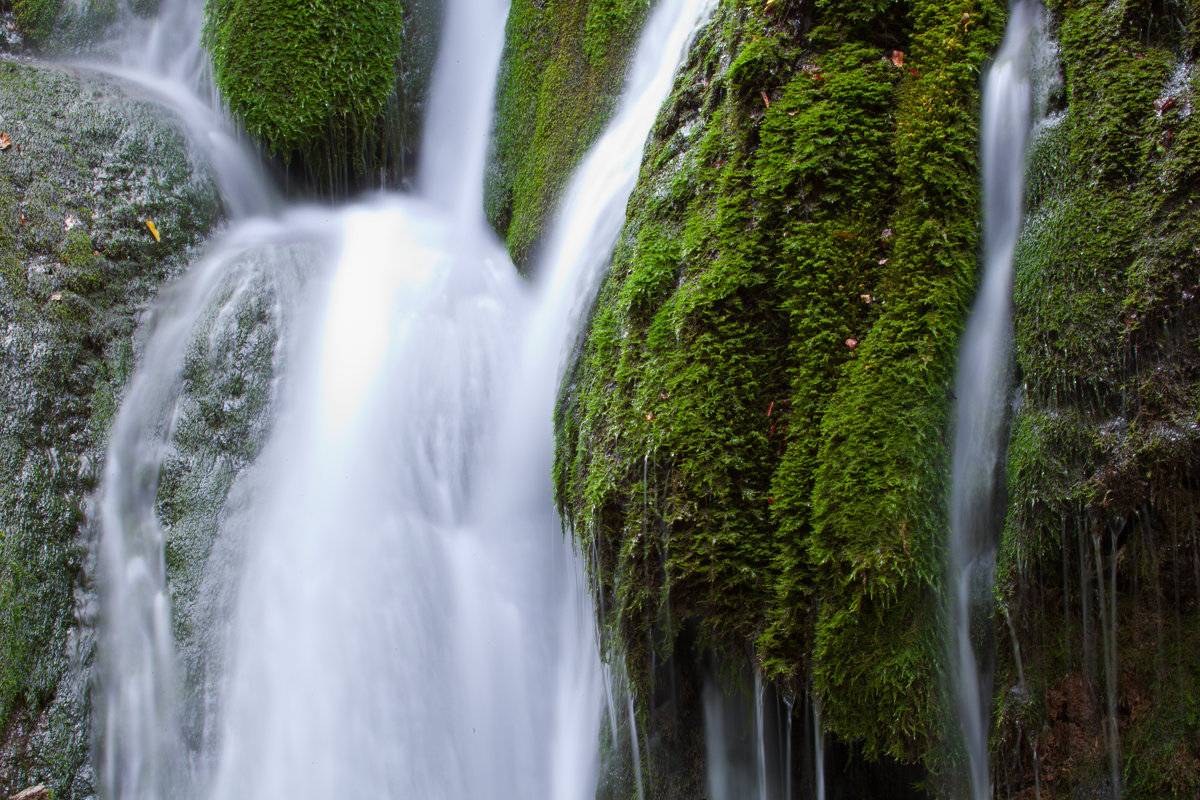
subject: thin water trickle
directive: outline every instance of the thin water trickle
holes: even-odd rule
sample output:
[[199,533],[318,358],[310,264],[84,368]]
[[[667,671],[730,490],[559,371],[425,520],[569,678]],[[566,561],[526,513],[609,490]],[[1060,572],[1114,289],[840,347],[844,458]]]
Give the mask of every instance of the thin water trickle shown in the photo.
[[1034,105],[1034,69],[1042,36],[1037,35],[1043,25],[1041,9],[1031,0],[1019,0],[1012,7],[1005,38],[985,81],[981,128],[984,237],[982,281],[962,339],[956,380],[955,433],[952,469],[950,560],[949,564],[952,684],[960,728],[969,768],[968,783],[973,800],[991,798],[987,748],[994,650],[990,632],[997,533],[1003,513],[1001,487],[1009,403],[1013,257],[1023,218],[1024,164]]
[[[417,193],[343,208],[287,211],[268,224],[252,216],[276,208],[259,170],[220,181],[227,206],[246,211],[164,302],[113,432],[102,487],[102,589],[106,621],[100,709],[103,795],[111,800],[148,800],[165,796],[291,798],[325,795],[579,799],[594,795],[604,700],[594,621],[581,563],[555,517],[549,480],[553,402],[567,350],[613,248],[647,135],[692,35],[712,8],[712,0],[663,0],[650,16],[617,115],[574,178],[540,273],[548,280],[531,291],[519,279],[481,214],[483,161],[503,32],[504,0],[449,3]],[[157,505],[164,454],[180,446],[175,423],[193,403],[182,375],[198,340],[241,322],[221,288],[239,277],[272,284],[277,320],[268,327],[274,356],[256,367],[270,392],[258,456],[236,475],[212,517],[213,538],[188,610],[189,650],[178,650],[164,551],[178,533],[160,524]],[[152,52],[124,73],[168,96],[177,108],[204,109],[206,101],[179,88],[194,69],[167,70]],[[162,14],[197,24],[200,1],[165,0]],[[218,116],[199,114],[188,126],[203,139]],[[151,28],[167,36],[171,25],[163,15]],[[198,27],[178,41],[199,42]]]

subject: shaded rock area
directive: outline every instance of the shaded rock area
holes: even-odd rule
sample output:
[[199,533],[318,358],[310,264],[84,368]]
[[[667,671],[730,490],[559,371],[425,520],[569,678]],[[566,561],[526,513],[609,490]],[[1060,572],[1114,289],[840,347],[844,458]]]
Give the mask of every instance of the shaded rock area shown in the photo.
[[222,210],[212,175],[190,152],[181,125],[159,107],[97,77],[10,63],[0,65],[0,129],[13,143],[0,153],[0,316],[5,324],[0,355],[0,695],[0,794],[7,795],[35,783],[46,783],[58,798],[92,797],[95,779],[90,762],[89,674],[95,660],[94,535],[91,499],[101,471],[106,435],[136,355],[134,332],[161,282],[181,272],[194,248],[216,225]]
[[1016,316],[1017,395],[1008,469],[1009,512],[1000,564],[999,600],[1012,621],[1017,643],[1000,625],[1002,667],[996,700],[995,767],[998,783],[1017,797],[1091,797],[1115,787],[1128,798],[1193,797],[1200,789],[1200,536],[1200,330],[1196,297],[1200,289],[1200,124],[1194,112],[1200,99],[1196,59],[1200,5],[1193,3],[1051,3],[1067,86],[1058,111],[1039,130],[1029,161],[1028,221],[1017,251]]

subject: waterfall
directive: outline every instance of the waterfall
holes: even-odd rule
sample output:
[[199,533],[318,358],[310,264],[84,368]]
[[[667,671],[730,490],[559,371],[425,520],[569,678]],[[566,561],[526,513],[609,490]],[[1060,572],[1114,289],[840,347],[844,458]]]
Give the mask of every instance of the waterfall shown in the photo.
[[[692,35],[711,8],[712,0],[662,0],[646,25],[617,115],[568,188],[560,227],[551,234],[541,286],[522,284],[480,212],[484,159],[506,0],[450,0],[431,102],[417,192],[338,208],[273,210],[269,187],[222,180],[226,203],[241,216],[162,300],[111,438],[101,492],[102,690],[98,705],[102,792],[110,800],[169,796],[291,798],[351,792],[371,796],[583,799],[594,795],[603,692],[594,621],[582,568],[554,513],[550,487],[551,411],[565,355],[617,238],[646,137]],[[159,494],[167,465],[179,464],[197,407],[192,371],[241,369],[263,409],[247,413],[252,438],[213,458],[211,491],[225,498],[210,520],[210,538],[188,552],[202,561],[190,598],[166,582],[166,555],[180,534],[161,523]],[[164,81],[162,62],[149,57],[122,70],[185,109],[204,109],[204,98],[179,94],[186,68]],[[194,19],[198,5],[166,0],[163,13]],[[240,347],[261,354],[252,364],[239,363]],[[196,111],[194,132],[216,119]]]
[[991,798],[987,748],[993,677],[993,644],[989,642],[997,535],[1004,513],[1003,486],[1012,329],[1013,257],[1023,218],[1024,162],[1033,105],[1034,34],[1041,23],[1041,12],[1033,0],[1018,0],[1012,6],[1005,39],[985,81],[981,128],[984,240],[982,280],[960,347],[956,380],[955,434],[952,465],[950,560],[951,683],[969,769],[969,783],[972,800]]

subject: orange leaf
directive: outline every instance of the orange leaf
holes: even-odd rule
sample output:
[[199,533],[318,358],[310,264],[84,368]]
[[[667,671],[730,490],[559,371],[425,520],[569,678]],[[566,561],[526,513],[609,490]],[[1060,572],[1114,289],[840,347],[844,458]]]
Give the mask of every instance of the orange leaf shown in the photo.
[[145,224],[153,236],[156,242],[159,242],[161,239],[160,234],[157,227],[154,222],[149,220],[145,220]]
[[0,151],[7,150],[12,146],[12,141],[7,133],[0,133]]

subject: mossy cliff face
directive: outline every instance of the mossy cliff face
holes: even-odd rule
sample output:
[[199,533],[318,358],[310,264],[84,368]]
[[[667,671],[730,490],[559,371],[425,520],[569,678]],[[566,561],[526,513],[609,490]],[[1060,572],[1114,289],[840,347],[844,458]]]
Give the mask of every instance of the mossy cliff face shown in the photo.
[[215,79],[232,111],[265,149],[286,163],[296,161],[319,193],[342,194],[359,184],[396,183],[414,164],[412,156],[419,146],[421,111],[435,52],[441,13],[441,0],[394,0],[298,2],[294,0],[207,0],[205,42],[212,60]]
[[649,0],[584,0],[546,3],[541,0],[513,0],[508,19],[505,50],[499,80],[495,129],[485,189],[485,209],[489,222],[506,243],[517,268],[526,270],[553,217],[557,200],[572,172],[613,112],[631,51],[650,5]]
[[[60,798],[92,795],[87,675],[93,659],[95,614],[89,493],[96,487],[108,429],[133,358],[132,333],[137,316],[160,282],[184,266],[189,251],[215,223],[221,210],[209,171],[193,162],[180,127],[153,105],[126,95],[109,83],[50,70],[7,64],[0,66],[0,128],[13,142],[0,156],[0,308],[6,325],[0,359],[0,622],[0,794],[6,796],[33,783],[46,782]],[[144,221],[154,221],[162,239],[156,241]]]
[[945,514],[948,391],[961,321],[974,284],[978,241],[977,126],[980,69],[1004,27],[1003,7],[987,0],[898,3],[724,3],[698,40],[651,137],[625,229],[558,410],[557,487],[563,513],[592,556],[605,625],[626,655],[643,704],[651,697],[653,673],[683,630],[694,630],[698,646],[739,659],[752,652],[761,671],[788,693],[808,689],[821,699],[826,727],[870,758],[932,762],[941,733],[937,619]]
[[1070,797],[1093,793],[1112,780],[1111,709],[1120,735],[1116,770],[1127,798],[1194,797],[1200,788],[1200,515],[1200,339],[1196,303],[1200,280],[1200,98],[1196,65],[1200,3],[1078,2],[1052,3],[1066,81],[1065,108],[1040,131],[1031,154],[1027,225],[1017,253],[1016,348],[1019,393],[1007,468],[1010,506],[1003,544],[999,601],[1013,622],[1025,684],[1007,625],[1000,623],[1003,665],[997,697],[996,772],[1018,796]]

